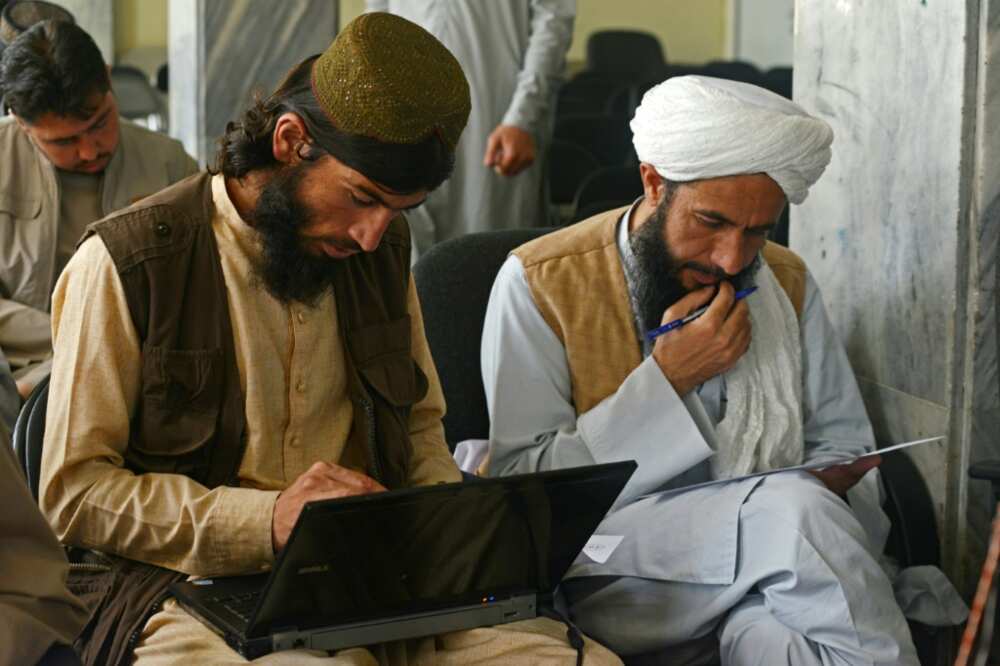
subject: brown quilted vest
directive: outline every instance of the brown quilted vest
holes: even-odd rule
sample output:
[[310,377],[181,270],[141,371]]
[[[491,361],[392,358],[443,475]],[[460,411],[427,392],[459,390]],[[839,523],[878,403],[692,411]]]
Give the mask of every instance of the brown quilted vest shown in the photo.
[[[628,376],[642,362],[642,350],[635,334],[634,320],[616,240],[616,224],[628,207],[624,207],[601,214],[527,243],[513,251],[522,263],[532,297],[542,316],[558,337],[566,350],[575,409],[578,415],[587,412],[618,389]],[[800,316],[804,298],[806,268],[803,261],[791,251],[769,241],[761,253],[797,312]]]
[[[107,247],[120,276],[133,323],[141,343],[142,379],[137,408],[132,418],[124,465],[138,474],[153,472],[183,474],[209,487],[235,484],[245,447],[246,420],[224,278],[211,221],[214,215],[210,175],[202,173],[189,177],[155,195],[89,226],[84,239],[97,233]],[[408,428],[410,407],[425,396],[429,383],[412,356],[407,298],[410,275],[410,236],[405,220],[398,217],[390,226],[377,250],[336,262],[334,288],[340,337],[344,342],[349,398],[353,406],[353,423],[340,464],[361,470],[391,489],[406,487],[412,448]],[[88,602],[93,614],[76,645],[86,664],[128,663],[140,630],[166,596],[169,583],[182,577],[179,573],[122,558],[99,557],[99,564],[75,568],[69,585]]]

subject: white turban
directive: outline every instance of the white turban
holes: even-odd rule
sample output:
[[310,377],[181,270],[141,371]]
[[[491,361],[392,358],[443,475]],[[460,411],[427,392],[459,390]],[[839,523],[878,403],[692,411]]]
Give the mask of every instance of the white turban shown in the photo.
[[673,77],[650,89],[644,96],[631,123],[634,147],[640,160],[652,165],[663,178],[679,182],[754,173],[766,173],[780,186],[791,203],[798,204],[805,200],[809,188],[817,181],[831,158],[832,128],[824,121],[809,115],[798,105],[765,89],[745,83],[700,76]]

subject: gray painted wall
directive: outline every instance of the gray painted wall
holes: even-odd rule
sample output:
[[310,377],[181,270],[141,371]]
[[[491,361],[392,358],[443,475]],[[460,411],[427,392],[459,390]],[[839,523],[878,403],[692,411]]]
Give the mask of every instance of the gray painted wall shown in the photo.
[[1000,217],[1000,132],[998,126],[997,38],[1000,34],[998,0],[889,0],[877,2],[797,0],[794,85],[796,100],[831,123],[836,133],[833,162],[806,202],[792,213],[791,246],[804,257],[823,288],[826,303],[856,369],[878,437],[887,442],[940,434],[949,436],[944,444],[916,449],[912,454],[933,492],[947,571],[966,585],[978,568],[989,523],[986,484],[966,480],[969,460],[1000,455],[998,394],[995,296],[997,224]]

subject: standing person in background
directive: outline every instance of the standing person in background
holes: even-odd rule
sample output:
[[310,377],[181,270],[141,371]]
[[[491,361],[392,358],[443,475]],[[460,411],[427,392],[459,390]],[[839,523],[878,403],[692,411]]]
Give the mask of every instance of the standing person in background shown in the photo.
[[409,215],[416,256],[437,242],[469,233],[494,229],[545,225],[547,213],[542,189],[545,147],[550,138],[556,89],[565,65],[565,55],[571,43],[576,0],[521,0],[505,2],[409,0],[366,0],[367,11],[387,11],[403,16],[429,30],[457,57],[469,81],[473,106],[468,126],[456,151],[456,166],[452,179],[431,195],[426,203]]
[[87,225],[197,171],[197,166],[177,141],[120,119],[107,67],[92,37],[72,22],[46,20],[35,24],[7,45],[0,60],[0,87],[5,105],[13,117],[0,120],[0,270],[0,346],[10,363],[22,398],[27,396],[40,379],[49,374],[52,350],[49,295]]

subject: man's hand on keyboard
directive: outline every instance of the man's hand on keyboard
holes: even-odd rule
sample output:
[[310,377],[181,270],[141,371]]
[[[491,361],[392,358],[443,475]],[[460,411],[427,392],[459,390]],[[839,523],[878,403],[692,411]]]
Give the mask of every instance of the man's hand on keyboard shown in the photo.
[[338,465],[325,462],[318,462],[313,465],[278,496],[273,512],[272,523],[272,543],[275,554],[283,549],[303,507],[307,502],[340,497],[366,494],[384,491],[387,489],[370,477]]

